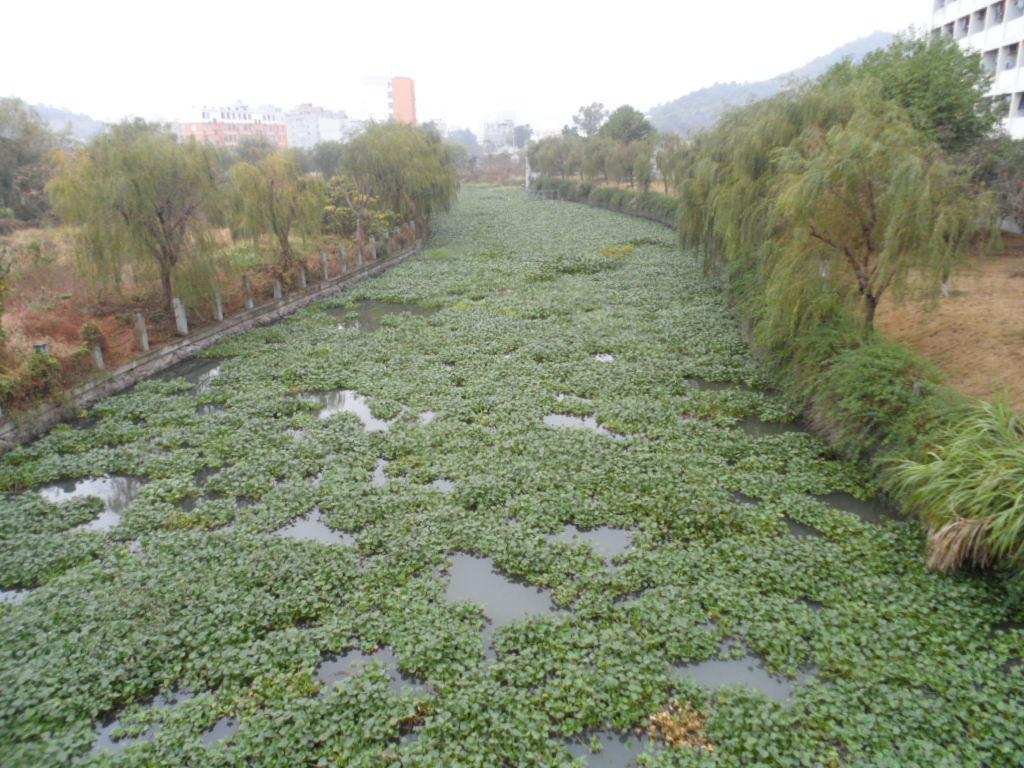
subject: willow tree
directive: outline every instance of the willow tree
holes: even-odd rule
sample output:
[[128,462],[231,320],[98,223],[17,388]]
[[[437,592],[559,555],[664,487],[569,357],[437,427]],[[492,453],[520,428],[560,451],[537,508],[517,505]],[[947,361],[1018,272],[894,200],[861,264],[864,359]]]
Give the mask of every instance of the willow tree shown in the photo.
[[290,151],[279,151],[254,163],[238,163],[231,170],[231,189],[236,226],[258,241],[264,235],[271,236],[277,245],[279,270],[286,273],[293,265],[295,260],[291,240],[294,231],[310,236],[318,231],[323,209],[324,186],[321,180],[305,174],[296,154]]
[[124,266],[154,268],[158,272],[165,306],[171,311],[176,270],[186,260],[203,252],[208,228],[205,214],[215,205],[218,192],[216,157],[210,149],[194,142],[179,143],[174,136],[155,126],[137,121],[116,126],[82,150],[61,156],[58,173],[48,187],[55,211],[66,221],[80,226],[79,254],[102,277],[119,283]]
[[995,224],[995,208],[990,195],[977,193],[962,170],[946,160],[940,148],[912,125],[902,108],[866,89],[857,89],[855,110],[849,120],[826,131],[811,129],[780,154],[775,222],[781,266],[791,265],[836,281],[842,290],[857,294],[865,330],[873,328],[877,307],[887,291],[903,289],[912,273],[916,282],[937,289],[949,271]]
[[342,164],[342,169],[363,193],[376,198],[388,209],[404,220],[426,220],[436,213],[448,209],[458,193],[459,184],[454,160],[449,149],[435,132],[409,125],[390,123],[373,125],[363,133],[349,142]]

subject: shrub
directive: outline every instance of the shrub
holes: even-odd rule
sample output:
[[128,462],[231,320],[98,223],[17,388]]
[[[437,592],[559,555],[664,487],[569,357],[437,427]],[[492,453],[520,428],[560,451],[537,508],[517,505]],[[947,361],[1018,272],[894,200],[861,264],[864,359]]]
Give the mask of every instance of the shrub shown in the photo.
[[1003,563],[1020,568],[1024,561],[1024,420],[1005,405],[976,403],[965,418],[948,425],[934,436],[934,447],[924,459],[896,461],[891,464],[889,487],[900,496],[908,509],[918,513],[928,526],[930,535],[930,567],[946,573],[968,564],[985,567]]

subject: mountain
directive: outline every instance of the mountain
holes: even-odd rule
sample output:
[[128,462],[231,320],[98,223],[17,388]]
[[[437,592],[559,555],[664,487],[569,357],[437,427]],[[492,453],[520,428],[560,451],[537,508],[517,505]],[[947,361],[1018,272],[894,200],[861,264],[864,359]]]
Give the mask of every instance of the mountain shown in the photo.
[[795,81],[808,80],[821,76],[835,65],[848,58],[858,62],[874,50],[886,47],[894,41],[895,35],[883,32],[877,32],[850,43],[797,69],[768,80],[746,83],[721,83],[691,93],[673,101],[654,107],[647,116],[659,131],[676,133],[687,137],[714,125],[728,109],[773,96]]
[[83,114],[75,113],[59,108],[46,105],[33,105],[33,108],[54,132],[63,132],[66,128],[71,136],[81,142],[87,142],[107,128],[106,124]]

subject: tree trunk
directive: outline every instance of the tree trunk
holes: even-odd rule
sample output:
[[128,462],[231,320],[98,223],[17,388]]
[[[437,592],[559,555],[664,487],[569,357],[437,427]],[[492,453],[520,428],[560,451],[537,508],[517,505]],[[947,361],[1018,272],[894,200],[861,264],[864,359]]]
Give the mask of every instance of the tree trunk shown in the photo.
[[864,297],[864,309],[865,331],[868,332],[872,331],[874,327],[874,321],[877,309],[879,298],[869,292],[865,292]]
[[173,314],[173,297],[174,299],[171,269],[170,265],[162,259],[158,261],[165,308]]
[[293,253],[290,244],[290,240],[288,236],[288,231],[278,233],[278,238],[280,250],[282,270],[287,271],[291,266],[293,258]]

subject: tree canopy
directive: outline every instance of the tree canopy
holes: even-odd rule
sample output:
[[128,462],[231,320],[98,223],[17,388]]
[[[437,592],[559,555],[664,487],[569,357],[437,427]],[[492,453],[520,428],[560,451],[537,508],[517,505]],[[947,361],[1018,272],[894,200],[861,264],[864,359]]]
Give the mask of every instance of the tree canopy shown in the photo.
[[19,99],[5,98],[0,100],[0,210],[6,209],[16,218],[29,221],[37,220],[47,212],[49,203],[44,188],[53,170],[52,154],[59,146],[59,140],[36,113]]
[[130,262],[144,268],[155,268],[159,275],[165,304],[170,310],[176,271],[184,261],[202,254],[207,230],[206,213],[214,205],[218,189],[218,166],[215,151],[192,141],[180,144],[174,136],[153,125],[139,121],[117,125],[82,151],[62,154],[58,174],[48,188],[56,211],[66,220],[81,226],[80,253],[101,277],[119,283],[123,265]]
[[613,112],[608,116],[607,120],[599,129],[599,135],[620,142],[627,142],[643,140],[657,132],[653,126],[642,113],[631,106],[624,105]]
[[448,147],[436,134],[411,125],[389,123],[372,125],[362,134],[349,142],[342,167],[362,192],[377,199],[405,220],[428,218],[439,211],[448,209],[458,193],[458,180],[454,160]]

